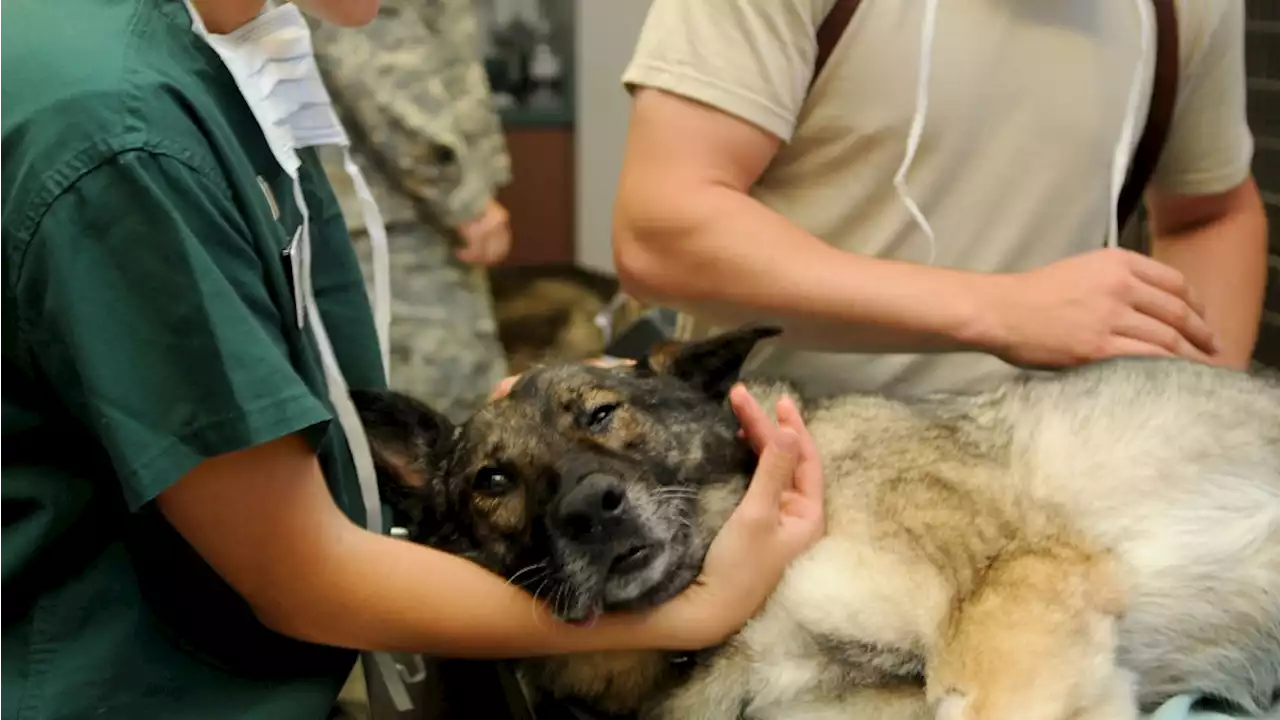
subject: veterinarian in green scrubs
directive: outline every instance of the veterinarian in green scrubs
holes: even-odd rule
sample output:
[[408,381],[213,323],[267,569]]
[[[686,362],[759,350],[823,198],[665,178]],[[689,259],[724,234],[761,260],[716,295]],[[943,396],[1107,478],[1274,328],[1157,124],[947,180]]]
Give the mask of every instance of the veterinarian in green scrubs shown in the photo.
[[[802,425],[779,431],[751,404],[739,410],[755,440],[769,443],[754,488],[755,517],[732,521],[709,555],[703,585],[645,617],[608,619],[592,629],[569,628],[530,608],[530,597],[466,561],[382,535],[381,505],[357,479],[369,456],[358,424],[348,423],[345,387],[383,387],[385,354],[362,280],[337,204],[314,155],[314,145],[345,143],[309,64],[306,25],[291,4],[267,9],[261,0],[16,0],[5,4],[3,59],[3,365],[3,718],[325,718],[360,648],[490,657],[635,647],[701,648],[731,633],[759,606],[789,560],[821,534],[820,474]],[[377,0],[312,0],[298,4],[328,21],[353,25],[370,19]],[[810,502],[801,514],[781,514],[776,492],[792,483]]]

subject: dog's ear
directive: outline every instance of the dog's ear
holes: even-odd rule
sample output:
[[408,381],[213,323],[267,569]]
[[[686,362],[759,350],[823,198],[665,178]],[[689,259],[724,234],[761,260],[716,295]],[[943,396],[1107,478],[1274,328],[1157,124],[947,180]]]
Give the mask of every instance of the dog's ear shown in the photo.
[[777,326],[751,325],[692,342],[663,342],[654,347],[648,355],[637,363],[637,372],[674,376],[717,400],[723,399],[737,380],[743,365],[751,352],[760,341],[780,335],[783,331]]
[[351,390],[350,395],[364,427],[378,472],[381,491],[395,502],[406,495],[429,494],[433,483],[442,482],[439,472],[454,442],[455,426],[450,420],[423,403],[403,394],[387,390]]

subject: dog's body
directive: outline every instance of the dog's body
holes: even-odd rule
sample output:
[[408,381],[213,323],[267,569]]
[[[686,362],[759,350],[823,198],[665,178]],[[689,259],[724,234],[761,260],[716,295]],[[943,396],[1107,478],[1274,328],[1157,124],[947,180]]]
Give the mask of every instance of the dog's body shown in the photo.
[[[803,414],[824,459],[828,535],[794,563],[763,611],[723,647],[703,654],[687,676],[662,653],[619,653],[532,660],[524,670],[535,686],[555,694],[580,697],[612,713],[640,708],[656,718],[994,718],[1119,720],[1179,692],[1205,692],[1258,713],[1280,695],[1280,382],[1184,362],[1134,359],[1105,362],[1061,374],[1016,380],[991,393],[898,401],[866,394],[809,402]],[[448,480],[414,487],[396,503],[419,521],[418,539],[471,557],[552,601],[560,616],[581,621],[598,611],[657,604],[693,581],[707,546],[744,492],[754,462],[722,400],[747,351],[768,331],[746,330],[661,353],[635,369],[541,368],[455,433],[432,419],[415,421],[435,438],[409,453],[382,405],[361,403],[382,467],[408,477],[391,459],[413,456]],[[754,382],[748,387],[768,407],[786,386]]]

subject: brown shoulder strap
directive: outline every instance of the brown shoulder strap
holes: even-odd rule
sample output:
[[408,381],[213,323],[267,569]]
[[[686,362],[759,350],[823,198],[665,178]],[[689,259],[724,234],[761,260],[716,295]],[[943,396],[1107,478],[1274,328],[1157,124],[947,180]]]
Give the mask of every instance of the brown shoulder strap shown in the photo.
[[1156,56],[1151,100],[1146,122],[1121,192],[1116,210],[1119,226],[1123,229],[1140,204],[1143,192],[1155,169],[1166,141],[1175,106],[1179,80],[1179,32],[1174,0],[1153,0],[1156,23]]
[[817,79],[860,4],[860,0],[837,0],[820,25],[816,32],[817,52],[810,87]]

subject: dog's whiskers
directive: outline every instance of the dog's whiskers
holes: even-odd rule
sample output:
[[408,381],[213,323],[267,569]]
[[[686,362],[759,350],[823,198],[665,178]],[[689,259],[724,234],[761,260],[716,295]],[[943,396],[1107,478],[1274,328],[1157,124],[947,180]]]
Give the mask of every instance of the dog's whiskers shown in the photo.
[[692,532],[696,533],[697,529],[692,516],[692,512],[690,508],[683,506],[676,506],[673,515],[673,519],[679,527],[686,528]]
[[659,498],[696,498],[698,494],[697,490],[693,488],[677,487],[663,487],[652,492],[653,496]]
[[544,573],[543,579],[538,585],[536,590],[532,593],[531,612],[536,626],[541,627],[542,625],[538,611],[539,607],[546,604],[540,604],[539,599],[539,595],[550,579],[550,573]]
[[561,584],[553,595],[552,610],[553,614],[559,617],[563,617],[563,612],[560,606],[561,600],[566,598],[567,585]]
[[544,575],[547,562],[548,561],[544,560],[543,561],[529,565],[517,571],[507,579],[507,585],[515,584],[515,580],[523,574],[530,571],[536,570],[540,568],[544,569]]

